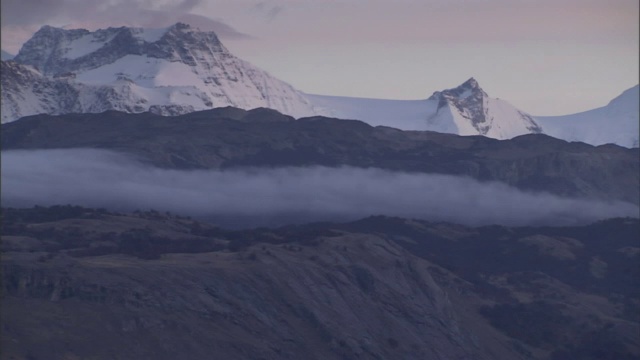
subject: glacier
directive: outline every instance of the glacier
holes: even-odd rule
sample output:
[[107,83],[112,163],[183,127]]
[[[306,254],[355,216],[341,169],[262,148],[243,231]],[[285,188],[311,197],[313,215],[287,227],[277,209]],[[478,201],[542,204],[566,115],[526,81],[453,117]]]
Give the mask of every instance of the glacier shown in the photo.
[[560,116],[541,116],[535,117],[536,121],[544,127],[545,133],[551,136],[571,141],[579,141],[595,145],[600,145],[612,143],[626,147],[639,147],[640,120],[640,100],[639,87],[637,84],[612,100],[605,106],[584,112]]

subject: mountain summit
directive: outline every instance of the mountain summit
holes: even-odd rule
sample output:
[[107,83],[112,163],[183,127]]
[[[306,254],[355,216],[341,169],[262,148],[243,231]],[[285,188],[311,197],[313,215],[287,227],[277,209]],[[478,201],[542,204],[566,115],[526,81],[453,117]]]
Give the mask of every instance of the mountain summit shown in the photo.
[[470,78],[458,87],[441,91],[437,91],[427,100],[437,101],[438,105],[436,111],[428,117],[428,122],[435,125],[444,122],[453,121],[460,135],[474,135],[478,134],[501,139],[509,138],[528,133],[541,133],[542,129],[531,116],[517,109],[505,101],[498,99],[490,98],[474,78]]
[[470,97],[475,98],[479,98],[485,96],[489,96],[482,89],[479,85],[476,79],[472,77],[460,85],[458,87],[441,91],[435,91],[429,100],[459,99],[465,99]]
[[93,32],[83,29],[66,30],[45,25],[28,40],[13,60],[20,63],[33,66],[45,75],[53,76],[68,72],[81,72],[111,64],[126,56],[144,56],[150,58],[184,63],[189,66],[195,66],[215,60],[220,60],[232,56],[219,40],[215,33],[199,31],[184,23],[177,23],[167,28],[149,29],[124,27],[103,29]]
[[338,117],[362,120],[372,125],[380,125],[394,127],[404,130],[426,130],[463,135],[480,135],[500,139],[507,139],[524,134],[535,133],[541,133],[542,129],[531,116],[517,109],[507,102],[499,99],[491,98],[472,77],[457,87],[435,92],[426,100],[389,100],[336,97],[316,95],[309,96],[314,104],[333,111],[333,115]]
[[[124,27],[103,29],[92,32],[84,29],[69,30],[47,26],[42,27],[22,48],[16,56],[12,65],[3,65],[2,82],[3,89],[11,89],[2,93],[2,122],[11,121],[23,116],[41,113],[59,114],[73,112],[100,112],[111,109],[132,112],[150,111],[166,115],[184,113],[216,107],[233,106],[246,109],[266,107],[297,117],[319,114],[308,99],[293,87],[231,54],[213,32],[203,32],[181,22],[167,28],[159,29],[147,29]],[[19,82],[25,75],[29,74],[30,82]],[[64,93],[55,89],[65,88]]]

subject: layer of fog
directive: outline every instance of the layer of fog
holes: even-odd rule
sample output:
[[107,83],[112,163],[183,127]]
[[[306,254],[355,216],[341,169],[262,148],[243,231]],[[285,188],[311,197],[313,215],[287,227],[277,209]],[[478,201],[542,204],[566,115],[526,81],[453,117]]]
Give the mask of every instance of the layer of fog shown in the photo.
[[611,217],[638,217],[639,207],[628,203],[563,198],[549,194],[524,192],[500,183],[483,183],[467,178],[442,175],[398,173],[377,169],[312,167],[308,168],[293,168],[184,171],[161,169],[143,165],[124,155],[103,150],[70,150],[7,151],[2,153],[1,196],[2,207],[30,207],[36,205],[70,204],[91,207],[102,207],[118,211],[148,210],[152,209],[220,221],[223,226],[248,227],[312,221],[348,221],[372,215],[382,215],[452,222],[470,225],[496,224],[509,225],[563,225],[580,224]]

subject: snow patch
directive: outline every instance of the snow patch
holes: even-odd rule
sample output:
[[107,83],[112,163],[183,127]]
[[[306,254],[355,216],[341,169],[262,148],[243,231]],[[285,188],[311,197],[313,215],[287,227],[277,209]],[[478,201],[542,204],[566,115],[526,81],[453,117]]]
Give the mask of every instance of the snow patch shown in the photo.
[[90,33],[70,42],[69,43],[66,48],[67,50],[64,55],[65,58],[70,59],[75,59],[92,53],[98,50],[104,46],[110,39],[106,40],[96,40],[94,34]]
[[139,28],[135,29],[132,29],[133,36],[140,40],[149,43],[153,43],[159,41],[164,35],[168,30],[168,28],[158,28],[148,29]]

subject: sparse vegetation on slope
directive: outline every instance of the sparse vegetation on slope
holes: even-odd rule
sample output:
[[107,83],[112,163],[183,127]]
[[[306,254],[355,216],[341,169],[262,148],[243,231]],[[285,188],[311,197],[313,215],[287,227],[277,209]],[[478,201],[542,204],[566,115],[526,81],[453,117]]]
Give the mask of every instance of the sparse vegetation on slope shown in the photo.
[[201,358],[213,353],[228,359],[337,358],[430,358],[517,359],[604,358],[631,359],[640,356],[638,313],[640,306],[637,232],[640,227],[638,219],[614,219],[580,227],[472,227],[377,216],[346,224],[321,223],[269,229],[230,231],[183,217],[151,211],[122,214],[70,206],[3,209],[2,259],[3,269],[3,358],[91,357],[96,358]]

